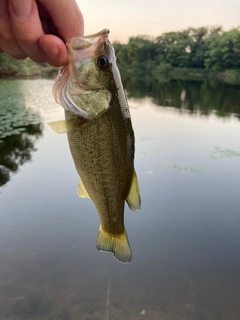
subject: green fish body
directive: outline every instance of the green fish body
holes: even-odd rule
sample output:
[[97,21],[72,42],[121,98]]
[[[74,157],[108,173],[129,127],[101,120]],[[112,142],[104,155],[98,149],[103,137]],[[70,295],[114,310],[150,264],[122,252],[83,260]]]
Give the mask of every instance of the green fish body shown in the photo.
[[62,67],[53,87],[53,92],[57,102],[65,108],[65,120],[49,124],[53,130],[59,133],[67,133],[70,150],[78,173],[80,177],[80,182],[78,186],[78,193],[80,197],[90,198],[94,203],[99,215],[100,227],[96,245],[99,250],[113,253],[117,260],[128,263],[131,259],[131,253],[124,225],[124,205],[126,200],[131,210],[136,211],[140,209],[140,196],[137,178],[134,168],[134,136],[128,104],[123,89],[119,72],[117,68],[114,50],[108,39],[109,30],[104,30],[94,35],[73,39],[67,43],[70,63],[67,67]]

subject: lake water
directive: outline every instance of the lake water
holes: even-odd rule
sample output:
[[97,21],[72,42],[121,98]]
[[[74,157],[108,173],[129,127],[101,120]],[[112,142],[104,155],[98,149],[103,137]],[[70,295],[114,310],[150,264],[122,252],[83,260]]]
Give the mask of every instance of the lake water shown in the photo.
[[125,206],[125,223],[133,255],[131,264],[121,264],[110,254],[99,252],[95,246],[99,225],[98,215],[92,202],[88,199],[79,199],[76,190],[79,180],[68,147],[66,135],[56,135],[46,123],[63,119],[63,109],[54,102],[51,91],[52,80],[1,80],[0,85],[0,314],[0,320],[21,320],[26,319],[57,320],[143,320],[235,320],[240,319],[240,129],[239,112],[240,100],[238,88],[221,85],[217,90],[215,85],[201,83],[183,84],[176,83],[161,85],[150,88],[137,89],[135,85],[127,84],[129,102],[136,139],[136,152],[135,165],[139,180],[142,198],[142,208],[140,212],[132,212]]

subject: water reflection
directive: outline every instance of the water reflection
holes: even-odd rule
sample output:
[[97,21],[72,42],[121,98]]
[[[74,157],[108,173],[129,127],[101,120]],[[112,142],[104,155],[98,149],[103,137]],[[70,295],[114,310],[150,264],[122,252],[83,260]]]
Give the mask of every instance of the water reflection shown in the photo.
[[123,76],[123,80],[127,91],[130,98],[143,98],[147,96],[151,97],[156,105],[176,108],[183,113],[187,113],[194,114],[198,113],[204,115],[209,115],[213,113],[220,117],[226,117],[233,113],[238,118],[240,118],[240,92],[238,87],[229,85],[219,82],[186,81],[172,81],[161,83],[153,80],[149,83],[147,83],[141,79],[127,78]]
[[42,135],[42,126],[40,117],[38,113],[30,109],[26,109],[24,99],[24,95],[21,90],[21,82],[13,81],[0,81],[0,157],[0,186],[2,186],[9,181],[11,173],[18,171],[19,167],[27,161],[31,160],[31,153],[35,150],[34,145],[35,141]]
[[[126,221],[134,257],[129,265],[118,264],[109,254],[100,254],[95,248],[96,233],[99,227],[99,222],[92,200],[80,201],[75,190],[79,180],[68,152],[66,136],[54,134],[48,126],[43,126],[44,134],[34,155],[33,161],[3,188],[0,197],[0,320],[53,320],[82,320],[103,319],[108,291],[108,279],[111,278],[109,319],[120,320],[130,319],[167,320],[180,320],[184,319],[199,320],[211,319],[224,320],[239,320],[240,271],[240,202],[239,198],[240,182],[239,176],[240,168],[240,128],[238,119],[228,118],[224,121],[216,116],[196,117],[186,109],[189,115],[182,117],[178,109],[171,109],[154,105],[151,98],[142,100],[130,99],[132,119],[136,137],[136,164],[143,201],[142,211],[135,213],[126,208]],[[63,112],[51,99],[51,81],[40,80],[33,82],[25,80],[23,86],[26,105],[37,105],[45,122],[63,120]],[[154,97],[151,90],[147,95]],[[171,99],[175,94],[168,93]]]

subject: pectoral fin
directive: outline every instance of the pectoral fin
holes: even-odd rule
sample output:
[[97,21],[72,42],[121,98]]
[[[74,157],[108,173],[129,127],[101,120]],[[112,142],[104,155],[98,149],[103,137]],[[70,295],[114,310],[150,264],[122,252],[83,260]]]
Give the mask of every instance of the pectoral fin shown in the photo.
[[80,181],[77,189],[78,195],[79,197],[84,198],[90,198],[90,197],[83,184],[81,180]]
[[132,179],[130,190],[128,195],[126,199],[126,203],[127,202],[130,209],[134,211],[139,211],[141,206],[141,203],[140,192],[137,177],[135,170],[134,170],[133,174]]
[[61,134],[66,133],[72,130],[76,127],[78,119],[71,119],[69,120],[63,120],[55,122],[48,123],[48,124],[52,129],[55,132]]

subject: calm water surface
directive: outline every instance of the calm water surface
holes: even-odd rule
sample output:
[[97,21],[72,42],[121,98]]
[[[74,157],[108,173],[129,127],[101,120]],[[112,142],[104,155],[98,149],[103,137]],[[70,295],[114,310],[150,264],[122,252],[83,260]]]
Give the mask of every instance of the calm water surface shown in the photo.
[[[63,119],[63,110],[53,100],[50,80],[33,80],[17,81],[0,81],[0,289],[0,320],[46,319],[81,320],[113,319],[118,320],[183,320],[187,319],[200,320],[240,320],[240,127],[239,114],[234,113],[240,106],[238,90],[230,88],[218,102],[216,95],[222,96],[222,91],[215,94],[209,88],[208,101],[196,97],[196,89],[176,87],[166,89],[160,88],[139,98],[136,90],[129,87],[129,101],[136,138],[136,156],[135,165],[140,184],[142,199],[142,210],[135,213],[125,208],[125,222],[133,255],[132,263],[126,265],[118,263],[111,254],[98,252],[95,245],[99,224],[99,220],[93,203],[88,199],[79,199],[76,190],[79,179],[74,167],[65,135],[57,135],[47,126],[47,122]],[[195,99],[189,100],[191,93]]]

